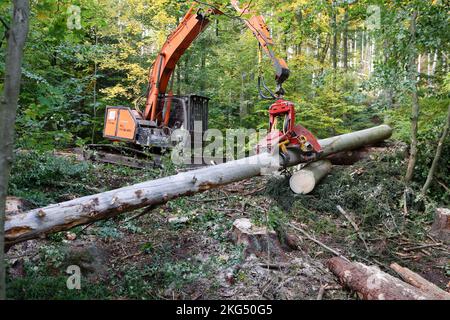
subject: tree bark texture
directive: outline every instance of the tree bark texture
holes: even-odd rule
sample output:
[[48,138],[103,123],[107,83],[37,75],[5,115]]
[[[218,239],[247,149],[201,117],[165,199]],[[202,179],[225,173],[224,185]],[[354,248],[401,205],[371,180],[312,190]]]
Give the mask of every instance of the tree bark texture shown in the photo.
[[14,127],[16,116],[20,88],[23,51],[28,32],[29,24],[29,4],[28,0],[13,0],[13,15],[8,37],[8,46],[6,56],[5,67],[4,91],[1,98],[0,109],[0,299],[5,299],[5,276],[4,253],[4,238],[5,216],[6,198],[12,158],[14,139]]

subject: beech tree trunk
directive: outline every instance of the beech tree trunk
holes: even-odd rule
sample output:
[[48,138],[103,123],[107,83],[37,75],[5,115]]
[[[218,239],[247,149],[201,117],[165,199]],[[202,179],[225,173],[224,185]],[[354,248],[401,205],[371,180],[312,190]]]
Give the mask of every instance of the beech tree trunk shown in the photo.
[[332,61],[334,73],[334,87],[336,86],[335,82],[336,82],[337,62],[337,45],[338,47],[337,40],[337,13],[336,4],[335,0],[333,0],[332,3],[332,30],[333,34],[332,55]]
[[369,158],[370,154],[382,152],[386,151],[386,148],[368,147],[364,147],[358,149],[347,151],[339,152],[331,155],[327,158],[331,163],[333,165],[352,165],[359,161]]
[[8,37],[8,45],[5,63],[5,69],[4,90],[0,105],[0,300],[5,299],[5,289],[4,240],[5,212],[7,191],[11,164],[14,140],[14,127],[20,89],[22,59],[23,55],[23,48],[28,34],[29,14],[29,5],[28,0],[13,0],[13,15]]
[[[410,54],[409,68],[410,80],[413,84],[412,93],[412,103],[411,126],[411,147],[409,160],[407,170],[405,177],[405,182],[409,183],[412,179],[417,158],[417,136],[418,128],[419,106],[417,88],[417,76],[415,65],[417,54],[415,48],[413,48],[413,53]],[[415,47],[416,43],[416,21],[418,13],[415,11],[411,18],[410,35],[411,33],[411,46]]]
[[346,72],[347,70],[348,72],[348,29],[349,19],[348,10],[348,6],[347,4],[345,8],[344,21],[344,26],[343,45],[343,66]]
[[378,267],[372,266],[370,267],[358,262],[350,262],[340,257],[335,257],[327,260],[327,266],[339,279],[341,283],[357,293],[360,298],[366,300],[436,300],[435,295],[425,292],[386,273],[381,271]]
[[291,177],[289,183],[292,191],[297,194],[307,194],[311,192],[320,181],[322,179],[331,171],[332,165],[329,160],[320,160],[309,164],[300,170],[294,173]]
[[425,183],[422,189],[422,193],[425,194],[427,191],[432,181],[438,165],[441,155],[443,146],[446,139],[448,135],[450,126],[450,106],[449,104],[446,123],[444,125],[443,131],[436,150],[436,153],[431,166]]
[[[224,185],[280,169],[281,156],[263,153],[251,157],[199,169],[110,191],[80,198],[11,216],[7,216],[5,238],[8,245],[34,238],[38,236],[72,228],[76,226],[103,219],[144,207],[163,203],[178,197],[190,195]],[[322,158],[336,152],[357,148],[367,144],[379,142],[390,137],[393,129],[386,125],[376,127],[318,141],[324,150]],[[282,165],[291,166],[299,164],[302,160],[296,150],[289,150],[289,162]]]

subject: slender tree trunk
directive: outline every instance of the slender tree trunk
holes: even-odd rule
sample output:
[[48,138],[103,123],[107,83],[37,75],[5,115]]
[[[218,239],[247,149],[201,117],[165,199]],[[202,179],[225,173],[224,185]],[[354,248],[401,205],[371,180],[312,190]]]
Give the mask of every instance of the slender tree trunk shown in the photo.
[[443,129],[442,135],[438,143],[436,153],[431,166],[425,183],[422,189],[422,193],[425,194],[427,191],[432,181],[440,159],[444,142],[448,135],[450,124],[450,106],[449,104],[448,110],[447,119]]
[[326,38],[325,43],[323,48],[322,53],[320,60],[320,61],[322,65],[325,61],[327,57],[331,39],[330,34],[328,34]]
[[[295,18],[296,16],[297,28],[302,29],[303,14],[301,9],[299,9],[296,13]],[[303,36],[301,36],[300,41],[297,43],[296,48],[296,55],[301,55],[302,49]]]
[[0,120],[0,299],[6,299],[5,287],[4,234],[6,200],[8,183],[12,158],[14,138],[14,127],[20,89],[21,71],[24,44],[28,33],[29,4],[28,0],[13,0],[13,15],[8,37],[8,45],[5,64],[5,75],[3,96],[1,97]]
[[365,69],[365,64],[364,60],[365,56],[364,57],[365,41],[365,36],[364,31],[362,31],[361,38],[361,68],[361,72],[363,73]]
[[185,89],[189,87],[189,58],[187,54],[184,58],[184,78],[185,90],[185,94],[188,94],[188,90]]
[[343,44],[343,66],[345,71],[348,71],[348,7],[347,5],[345,9],[344,21],[344,25]]
[[205,94],[206,86],[206,74],[205,76],[206,68],[206,57],[207,59],[206,49],[204,48],[202,48],[201,59],[201,73],[200,86],[201,86],[200,90],[203,95]]
[[418,57],[417,68],[417,81],[420,81],[421,77],[422,61],[422,56],[420,53]]
[[219,21],[217,18],[215,21],[215,35],[217,39],[219,36]]
[[416,44],[416,20],[418,14],[416,10],[411,17],[411,24],[410,28],[412,52],[410,53],[409,66],[410,80],[413,85],[412,92],[412,105],[411,128],[411,147],[409,160],[407,170],[405,177],[405,182],[409,183],[412,179],[417,158],[417,134],[418,128],[419,106],[417,88],[417,76],[415,62],[416,62],[417,54],[415,46]]
[[370,70],[369,74],[372,74],[374,70],[374,65],[376,57],[376,50],[375,43],[375,39],[372,39],[371,45],[370,48],[371,59],[370,60]]
[[[91,138],[91,143],[94,144],[95,142],[95,135],[97,128],[96,130],[95,120],[97,117],[97,81],[98,67],[97,60],[95,57],[94,66],[94,71],[93,76],[94,80],[93,87],[93,119],[94,119],[92,127]],[[98,43],[98,33],[96,29],[95,30],[95,46],[97,49]]]
[[436,72],[436,68],[438,57],[438,52],[437,48],[434,52],[432,64],[431,69],[430,77],[429,82],[430,86],[433,86],[434,82],[435,72]]
[[319,60],[321,59],[320,51],[321,45],[321,41],[320,36],[321,35],[317,36],[316,43],[316,59]]
[[240,115],[239,119],[241,126],[242,124],[243,117],[247,115],[247,106],[245,103],[245,82],[246,76],[245,72],[242,72],[241,75],[241,79],[240,98],[239,96],[240,104]]
[[334,75],[336,78],[337,62],[337,20],[336,5],[335,1],[333,1],[332,6],[332,28],[333,36],[332,55],[332,61],[333,65]]
[[176,73],[176,93],[178,96],[181,95],[181,69],[179,65],[178,64],[175,71]]
[[431,71],[432,76],[435,76],[436,68],[438,57],[438,51],[436,48],[434,55],[432,67],[432,73]]
[[[393,104],[393,93],[392,86],[388,85],[385,85],[384,90],[385,95],[388,108],[392,108]],[[383,43],[383,56],[384,62],[387,66],[387,64],[389,60],[389,46],[393,44],[387,40],[384,40]]]

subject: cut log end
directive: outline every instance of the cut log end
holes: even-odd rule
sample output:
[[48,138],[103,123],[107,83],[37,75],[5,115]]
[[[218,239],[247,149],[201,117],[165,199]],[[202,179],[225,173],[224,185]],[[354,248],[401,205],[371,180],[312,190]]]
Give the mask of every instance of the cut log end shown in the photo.
[[302,170],[292,175],[289,182],[291,190],[295,193],[298,194],[308,194],[314,189],[316,182],[314,178],[314,174],[312,172],[308,171],[302,171]]
[[326,160],[321,160],[316,162],[311,163],[292,175],[289,182],[291,190],[297,194],[307,194],[313,191],[313,190],[320,180],[324,178],[330,171],[332,166],[330,161]]

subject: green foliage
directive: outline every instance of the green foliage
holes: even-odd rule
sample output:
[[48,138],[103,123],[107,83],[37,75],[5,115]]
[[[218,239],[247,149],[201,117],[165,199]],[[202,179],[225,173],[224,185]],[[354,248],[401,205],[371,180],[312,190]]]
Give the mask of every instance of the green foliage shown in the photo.
[[15,279],[7,282],[7,298],[15,300],[81,300],[104,299],[110,296],[110,291],[104,286],[96,284],[84,283],[82,285],[82,290],[67,290],[67,276],[56,276],[36,275],[27,277]]
[[10,180],[9,193],[26,199],[33,202],[37,205],[44,205],[53,202],[57,202],[62,195],[68,191],[73,191],[88,195],[89,191],[85,185],[89,180],[90,165],[86,163],[81,163],[67,158],[57,157],[50,153],[31,152],[18,152],[15,156],[12,169],[12,174]]
[[24,266],[25,277],[7,277],[7,295],[8,299],[23,300],[39,300],[43,299],[48,300],[66,300],[97,299],[106,298],[111,295],[108,288],[101,284],[92,282],[87,279],[82,277],[80,290],[69,290],[67,287],[67,280],[69,275],[65,274],[67,259],[66,252],[60,244],[49,244],[40,247],[37,261],[33,261],[25,257]]
[[[419,153],[415,173],[415,181],[420,184],[424,183],[428,174],[429,169],[436,153],[437,144],[442,135],[442,131],[447,117],[448,106],[450,102],[450,98],[424,98],[420,100],[420,112],[418,136],[418,147]],[[450,185],[450,137],[449,135],[444,143],[441,157],[430,194],[435,200],[444,204],[450,202],[450,194],[436,181],[439,181],[445,185]],[[410,141],[410,126],[409,105],[402,105],[401,107],[389,110],[386,114],[388,123],[394,128],[394,137],[407,143]]]
[[[376,158],[360,162],[351,167],[335,168],[315,189],[310,195],[294,195],[289,188],[288,178],[282,177],[272,180],[265,192],[277,201],[278,205],[289,217],[308,225],[317,233],[323,235],[331,235],[338,243],[340,237],[347,237],[354,232],[350,226],[347,233],[341,228],[337,228],[336,220],[343,217],[336,208],[338,204],[347,212],[352,215],[359,226],[361,231],[369,237],[381,232],[387,236],[406,234],[412,239],[423,241],[426,235],[425,226],[432,221],[437,202],[427,199],[422,199],[419,194],[412,191],[405,192],[405,185],[402,180],[406,165],[402,153],[394,154],[380,155]],[[405,204],[407,208],[407,215],[404,214]],[[391,255],[394,253],[388,250],[387,254]],[[358,240],[358,246],[362,244]]]

